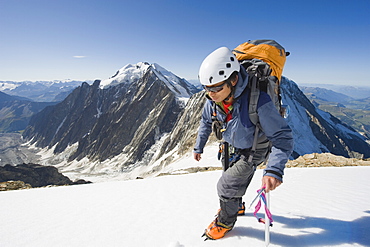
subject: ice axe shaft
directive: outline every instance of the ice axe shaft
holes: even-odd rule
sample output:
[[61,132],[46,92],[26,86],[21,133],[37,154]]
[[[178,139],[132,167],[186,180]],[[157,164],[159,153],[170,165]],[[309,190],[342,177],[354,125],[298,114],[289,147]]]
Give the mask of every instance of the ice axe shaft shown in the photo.
[[[266,212],[265,213],[265,246],[268,246],[270,243],[270,220]],[[266,198],[266,206],[269,210],[270,206],[270,193],[267,193],[265,194]]]

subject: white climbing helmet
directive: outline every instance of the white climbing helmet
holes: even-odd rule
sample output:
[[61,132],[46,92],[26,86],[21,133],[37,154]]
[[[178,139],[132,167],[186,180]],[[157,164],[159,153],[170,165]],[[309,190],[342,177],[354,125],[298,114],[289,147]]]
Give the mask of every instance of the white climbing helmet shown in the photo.
[[201,84],[205,86],[209,86],[214,85],[225,80],[229,78],[231,74],[235,71],[239,72],[240,66],[238,61],[233,53],[226,47],[220,47],[207,56],[202,63],[200,67],[199,74],[199,79]]

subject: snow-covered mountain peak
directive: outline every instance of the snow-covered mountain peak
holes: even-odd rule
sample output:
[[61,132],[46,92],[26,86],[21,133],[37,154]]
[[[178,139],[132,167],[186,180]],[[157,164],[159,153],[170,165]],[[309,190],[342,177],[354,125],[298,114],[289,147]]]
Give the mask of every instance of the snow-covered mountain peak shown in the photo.
[[113,76],[108,79],[102,80],[100,83],[100,88],[102,89],[117,85],[123,83],[131,83],[136,80],[142,77],[143,75],[147,70],[150,66],[150,64],[146,62],[140,62],[136,64],[128,64],[117,71]]
[[117,71],[111,78],[104,80],[100,81],[100,88],[102,89],[117,85],[123,83],[129,84],[143,77],[149,68],[161,81],[163,81],[170,90],[175,93],[176,97],[182,100],[186,101],[190,96],[198,91],[194,86],[185,80],[180,78],[171,72],[156,63],[150,64],[146,62],[140,62],[136,64],[128,64]]

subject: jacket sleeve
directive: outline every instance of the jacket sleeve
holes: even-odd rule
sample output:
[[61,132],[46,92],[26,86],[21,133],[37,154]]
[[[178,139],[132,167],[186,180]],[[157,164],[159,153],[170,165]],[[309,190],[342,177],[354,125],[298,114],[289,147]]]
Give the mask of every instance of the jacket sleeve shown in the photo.
[[196,142],[194,149],[194,153],[203,153],[203,150],[208,139],[212,131],[212,119],[211,121],[212,107],[210,101],[207,101],[204,106],[201,119]]
[[[266,136],[272,143],[272,149],[269,158],[267,166],[264,172],[264,176],[266,175],[274,177],[282,181],[285,165],[289,158],[293,150],[293,140],[292,131],[283,117],[281,117],[271,100],[269,100],[269,95],[261,93],[258,109],[259,122],[260,122],[262,129]],[[267,97],[267,99],[263,100]]]

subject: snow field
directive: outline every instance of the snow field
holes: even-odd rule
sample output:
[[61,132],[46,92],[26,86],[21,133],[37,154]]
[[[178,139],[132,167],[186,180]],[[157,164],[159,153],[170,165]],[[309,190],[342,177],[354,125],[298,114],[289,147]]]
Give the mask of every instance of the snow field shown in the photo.
[[[0,192],[1,247],[26,246],[143,246],[175,247],[202,246],[264,246],[264,225],[258,222],[253,216],[254,207],[248,210],[246,216],[239,217],[234,229],[223,239],[215,241],[203,241],[200,237],[213,218],[218,209],[218,200],[215,186],[222,171],[214,171],[194,174],[166,176],[141,180],[120,181],[61,187],[43,188],[20,191]],[[271,193],[271,209],[275,223],[271,230],[271,246],[370,246],[370,237],[368,233],[370,218],[370,200],[368,196],[370,185],[367,174],[370,174],[370,166],[331,168],[290,168],[285,170],[284,183],[275,191]],[[257,170],[254,178],[244,199],[248,208],[260,185],[262,170]]]

